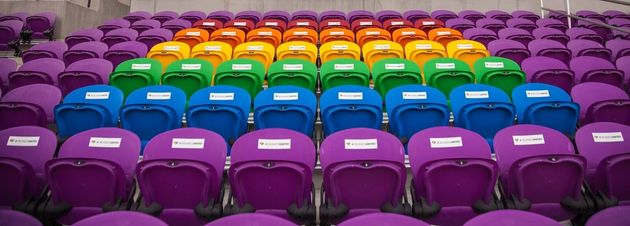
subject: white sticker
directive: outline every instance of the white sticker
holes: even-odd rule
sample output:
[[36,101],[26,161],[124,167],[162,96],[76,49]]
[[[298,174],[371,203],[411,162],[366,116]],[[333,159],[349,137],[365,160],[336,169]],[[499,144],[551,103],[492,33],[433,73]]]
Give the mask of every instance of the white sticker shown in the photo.
[[132,65],[131,69],[134,70],[147,70],[151,69],[151,64],[132,64]]
[[488,68],[504,68],[504,66],[503,62],[484,62],[485,67]]
[[233,32],[224,31],[220,34],[223,36],[236,36],[236,32],[232,31]]
[[186,32],[186,35],[189,36],[200,36],[201,34],[201,32]]
[[441,31],[437,32],[437,35],[440,36],[447,35],[451,35],[451,32],[449,31]]
[[167,100],[171,99],[171,92],[148,92],[146,98],[146,99],[151,100]]
[[181,69],[184,70],[200,70],[201,68],[201,64],[182,64]]
[[173,138],[171,148],[184,149],[203,149],[204,147],[205,139],[200,139],[180,138]]
[[231,101],[234,100],[234,93],[210,93],[209,96],[209,100],[227,101]]
[[390,49],[390,45],[388,44],[375,44],[374,47],[374,49],[379,50],[385,50]]
[[527,98],[537,98],[546,97],[550,97],[550,95],[549,90],[526,90],[526,94]]
[[339,92],[338,95],[338,99],[341,100],[362,100],[363,98],[363,93],[361,92]]
[[328,25],[331,26],[339,26],[342,24],[339,22],[328,22]]
[[39,143],[40,136],[9,136],[6,145],[9,146],[29,147],[34,147],[38,146],[38,141]]
[[258,149],[263,149],[267,150],[274,149],[291,149],[291,139],[258,139]]
[[354,70],[354,64],[334,64],[334,69],[337,70]]
[[402,92],[402,98],[405,99],[427,99],[427,93],[425,92]]
[[265,26],[278,26],[278,23],[276,22],[265,22]]
[[403,70],[405,69],[405,65],[403,64],[385,64],[385,69],[388,70]]
[[369,31],[365,33],[367,34],[365,35],[373,36],[380,35],[380,32],[378,31]]
[[283,70],[291,71],[296,70],[303,70],[303,64],[283,64]]
[[394,21],[390,24],[393,25],[404,25],[404,22],[402,21]]
[[346,33],[342,31],[333,31],[335,32],[330,32],[329,35],[337,36],[342,35],[343,35]]
[[257,34],[260,36],[271,36],[272,34],[273,33],[269,31],[265,32],[259,31]]
[[109,99],[110,92],[86,92],[85,97],[85,99]]
[[299,26],[310,26],[310,23],[308,22],[297,22],[296,25]]
[[259,51],[263,50],[263,46],[247,46],[247,50],[250,51]]
[[348,49],[348,45],[332,45],[331,49],[334,50],[346,50]]
[[377,149],[378,147],[378,143],[377,139],[345,139],[344,141],[345,149],[347,150],[368,149]]
[[416,32],[414,31],[403,31],[401,34],[404,36],[409,36],[416,35]]
[[273,100],[298,100],[299,98],[299,94],[296,92],[292,93],[274,93],[273,96]]
[[543,134],[537,134],[533,135],[518,135],[512,136],[514,145],[519,146],[526,145],[530,145],[545,144],[545,140]]
[[290,47],[289,45],[289,50],[294,51],[301,51],[306,50],[306,47],[304,46],[297,46],[291,45]]
[[207,51],[221,51],[222,49],[222,47],[220,46],[206,46],[203,48]]
[[103,148],[119,148],[121,143],[122,138],[118,138],[100,137],[91,137],[89,142],[88,147]]
[[180,50],[180,46],[165,46],[164,45],[163,50],[170,51],[178,51]]
[[423,20],[422,25],[435,25],[435,22],[433,21],[424,21]]
[[250,64],[233,64],[232,66],[232,70],[250,70],[252,69],[252,65]]
[[455,68],[455,64],[453,63],[436,63],[435,65],[436,69],[453,69]]
[[607,132],[605,133],[592,133],[593,138],[594,142],[599,143],[618,142],[624,142],[623,134],[620,132]]
[[432,49],[432,45],[430,44],[416,44],[416,49]]
[[462,137],[444,137],[442,138],[430,138],[430,147],[433,148],[443,148],[458,147],[462,147],[463,145]]
[[465,91],[465,98],[468,99],[484,99],[489,98],[489,94],[488,91]]
[[297,36],[301,36],[308,35],[308,32],[306,31],[295,31],[294,30],[293,35]]
[[365,22],[360,22],[359,25],[362,26],[373,25],[371,21],[363,21]]
[[471,44],[457,44],[457,48],[460,49],[472,49],[473,47],[473,45]]
[[235,21],[234,26],[246,26],[246,22],[236,22]]
[[202,22],[202,25],[205,26],[215,26],[215,22]]

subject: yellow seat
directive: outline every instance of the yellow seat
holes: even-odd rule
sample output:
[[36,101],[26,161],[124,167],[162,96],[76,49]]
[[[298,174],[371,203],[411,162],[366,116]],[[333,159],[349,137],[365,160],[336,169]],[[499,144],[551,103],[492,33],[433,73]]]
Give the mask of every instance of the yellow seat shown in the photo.
[[228,60],[232,59],[232,46],[224,42],[216,41],[211,41],[209,42],[204,42],[196,45],[193,48],[190,55],[191,58],[203,59],[213,64],[213,68],[217,68],[219,64],[220,64]]
[[394,58],[404,58],[404,51],[401,45],[397,43],[392,41],[380,40],[377,40],[366,43],[362,48],[362,52],[364,61],[368,66],[371,70],[372,65],[376,62],[383,59]]
[[409,60],[414,61],[420,68],[421,72],[423,71],[424,65],[429,60],[436,58],[443,58],[447,56],[446,48],[441,44],[437,42],[428,40],[419,40],[415,41],[412,41],[406,44],[404,50],[405,48],[405,58]]
[[467,63],[471,67],[469,68],[474,68],[474,64],[478,59],[490,56],[489,52],[483,44],[475,41],[469,40],[456,40],[458,41],[453,41],[448,44],[446,48],[448,53],[448,57],[455,58],[463,61]]
[[284,43],[277,47],[276,56],[277,60],[281,60],[290,58],[297,59],[302,59],[310,62],[314,64],[316,63],[318,50],[315,44],[309,42],[299,41],[294,41],[290,42]]
[[163,42],[155,45],[151,49],[147,54],[147,58],[155,59],[161,63],[163,70],[165,70],[169,64],[175,61],[187,58],[189,58],[190,52],[190,48],[188,44],[182,42],[174,41],[170,41],[168,42]]
[[264,42],[260,42],[257,41],[253,42],[248,42],[240,44],[234,48],[233,55],[233,59],[243,58],[256,60],[260,62],[265,66],[265,70],[267,70],[273,61],[275,54],[275,48],[271,44]]
[[323,64],[331,60],[343,58],[348,58],[358,60],[360,60],[361,54],[361,50],[358,44],[352,42],[346,41],[332,41],[321,45],[319,51],[321,63]]

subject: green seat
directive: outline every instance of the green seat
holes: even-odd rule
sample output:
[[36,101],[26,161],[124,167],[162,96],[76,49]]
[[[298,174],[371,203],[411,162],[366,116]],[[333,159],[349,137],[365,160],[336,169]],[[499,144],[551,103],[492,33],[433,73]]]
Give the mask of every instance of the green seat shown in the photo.
[[452,58],[435,58],[426,62],[424,66],[424,75],[428,86],[434,87],[442,91],[445,96],[449,97],[451,90],[461,85],[474,83],[474,75],[471,71],[469,65],[463,61]]
[[211,63],[201,59],[189,58],[176,61],[170,64],[162,76],[162,84],[174,86],[184,91],[189,99],[195,91],[210,85],[213,71],[213,67]]
[[339,59],[331,60],[321,65],[320,77],[322,86],[322,91],[338,86],[345,85],[352,85],[369,86],[370,78],[370,73],[368,67],[365,63],[358,60],[346,58],[341,58]]
[[267,77],[269,87],[284,85],[291,85],[305,88],[315,92],[317,77],[317,66],[314,64],[308,61],[300,59],[291,58],[277,61],[270,66]]
[[518,86],[525,83],[526,77],[525,73],[521,69],[519,65],[514,61],[506,58],[498,57],[484,57],[486,58],[481,58],[475,62],[474,69],[477,83],[487,84],[501,89],[506,93],[511,94],[513,89]]
[[247,91],[252,99],[262,90],[265,77],[265,66],[261,63],[259,61],[245,58],[241,58],[222,62],[217,68],[214,78],[214,85],[228,85],[241,88]]
[[388,58],[376,62],[372,67],[372,77],[374,84],[374,89],[384,97],[389,90],[403,85],[418,84],[422,84],[422,75],[420,74],[420,70],[417,64],[412,61],[400,58]]
[[162,73],[162,67],[159,61],[147,58],[138,58],[125,61],[120,64],[116,67],[115,71],[110,74],[109,79],[109,85],[119,88],[124,93],[125,97],[135,90],[147,86],[156,85],[160,85],[160,77]]

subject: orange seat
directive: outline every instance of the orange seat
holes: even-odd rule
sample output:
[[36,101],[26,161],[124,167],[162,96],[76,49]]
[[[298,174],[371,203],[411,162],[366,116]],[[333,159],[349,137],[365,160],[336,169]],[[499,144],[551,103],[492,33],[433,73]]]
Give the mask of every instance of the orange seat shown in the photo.
[[282,40],[282,35],[280,31],[273,28],[268,27],[264,27],[262,28],[258,28],[251,31],[247,33],[247,36],[246,41],[249,42],[256,41],[265,42],[270,44],[274,46],[274,48],[281,44]]
[[402,45],[402,46],[406,46],[407,43],[418,40],[427,40],[428,38],[426,33],[419,29],[413,28],[402,28],[395,30],[392,34],[392,40]]
[[210,41],[219,41],[227,43],[234,48],[245,41],[245,32],[239,29],[235,28],[223,28],[217,30],[212,33],[210,37]]
[[443,46],[447,46],[451,41],[462,40],[464,39],[462,33],[457,30],[448,28],[437,28],[430,31],[429,30],[428,36],[429,40],[435,41],[442,44]]
[[356,33],[356,41],[358,45],[362,47],[365,44],[371,41],[378,40],[391,40],[391,34],[386,30],[378,28],[370,27],[369,28],[365,28],[360,30]]
[[302,41],[317,44],[318,39],[318,35],[316,31],[309,28],[303,27],[297,27],[288,30],[284,33],[283,37],[283,41],[285,42],[294,41]]
[[327,42],[334,41],[345,41],[354,42],[355,40],[355,35],[351,30],[343,28],[332,28],[321,31],[319,36],[320,42],[320,44],[323,44]]
[[181,30],[175,34],[173,40],[176,41],[182,42],[188,44],[191,49],[196,45],[200,43],[208,41],[209,37],[209,32],[203,29],[197,28],[187,28],[189,29],[185,29]]

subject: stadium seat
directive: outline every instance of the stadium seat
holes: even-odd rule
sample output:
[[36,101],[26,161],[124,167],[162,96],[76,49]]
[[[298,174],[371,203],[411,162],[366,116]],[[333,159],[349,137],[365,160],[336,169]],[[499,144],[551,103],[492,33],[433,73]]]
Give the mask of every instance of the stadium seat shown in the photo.
[[201,11],[186,11],[179,16],[180,19],[183,19],[189,21],[191,24],[203,19],[207,17],[207,14]]
[[156,20],[150,19],[141,19],[143,20],[134,21],[130,27],[130,28],[136,30],[138,33],[139,34],[147,30],[160,28],[161,26],[161,22]]
[[564,45],[566,45],[570,39],[565,33],[559,30],[552,28],[544,27],[540,27],[542,28],[537,28],[532,31],[532,35],[537,39],[545,39],[552,40],[558,42],[559,42]]
[[458,17],[460,18],[469,20],[473,22],[474,24],[477,20],[481,19],[486,18],[485,14],[479,11],[473,10],[463,10],[458,13]]
[[408,28],[414,28],[413,23],[407,20],[406,20],[399,18],[392,18],[394,19],[389,19],[382,22],[383,24],[383,28],[389,32],[392,33],[397,30],[399,29]]
[[611,50],[612,54],[611,57],[611,61],[613,62],[618,59],[625,56],[630,56],[630,40],[616,39],[612,39],[614,40],[610,40],[605,43],[605,47],[610,50]]
[[571,98],[568,93],[558,87],[551,85],[539,83],[529,83],[517,87],[511,92],[513,104],[514,103],[519,124],[533,124],[555,129],[563,133],[568,136],[574,136],[579,116],[579,104],[572,102]]
[[111,62],[113,67],[117,67],[121,63],[127,60],[145,57],[148,51],[147,46],[143,43],[136,41],[127,41],[125,42],[117,43],[110,47],[108,51],[104,53],[103,58]]
[[516,19],[517,18],[526,19],[532,21],[534,24],[539,18],[540,20],[540,16],[530,11],[524,10],[514,10],[511,15]]
[[10,90],[27,85],[34,84],[41,84],[58,85],[58,74],[64,71],[65,67],[63,62],[60,60],[52,58],[41,58],[26,63],[19,67],[17,71],[10,72],[8,76],[9,88]]
[[172,39],[173,35],[172,31],[162,28],[158,28],[156,29],[152,29],[145,31],[140,34],[136,40],[137,41],[144,43],[147,47],[149,49],[156,45],[160,43],[169,41]]
[[160,12],[156,12],[151,18],[152,19],[160,21],[162,23],[163,23],[169,20],[175,19],[179,17],[179,15],[177,12],[171,11],[158,11]]
[[517,41],[521,43],[525,46],[527,46],[528,45],[530,41],[534,40],[535,38],[531,33],[524,29],[517,28],[513,28],[509,27],[510,28],[506,28],[499,30],[498,35],[499,39],[504,39]]
[[351,22],[351,30],[355,33],[359,32],[361,30],[368,28],[377,28],[381,29],[383,28],[382,23],[377,20],[373,19],[363,18],[361,19],[357,19]]
[[[547,39],[537,39],[529,42],[528,47],[532,57],[537,56],[544,56],[549,57],[560,60],[568,66],[572,57],[571,51],[565,47],[562,43],[553,40]],[[520,63],[523,64],[525,60]]]
[[250,21],[254,23],[256,23],[260,21],[262,19],[263,15],[262,13],[255,11],[250,10],[246,11],[243,11],[236,13],[234,18],[237,19],[242,19]]
[[400,28],[392,32],[392,40],[400,44],[401,44],[401,46],[405,47],[407,43],[414,41],[421,40],[427,40],[428,38],[426,34],[422,30],[414,28]]
[[314,11],[310,10],[297,10],[299,11],[295,11],[291,14],[291,18],[290,21],[294,21],[298,20],[305,19],[316,21],[318,20],[318,13]]
[[490,30],[496,33],[497,33],[502,29],[507,28],[504,21],[502,21],[498,19],[492,18],[486,15],[488,17],[486,18],[477,20],[476,23],[476,27],[478,28],[482,28]]
[[481,43],[485,46],[489,46],[487,45],[492,41],[497,40],[499,39],[497,35],[494,31],[488,29],[482,28],[470,28],[463,32],[463,35],[464,39],[475,41]]
[[530,51],[528,50],[526,46],[519,42],[511,40],[499,39],[489,43],[487,48],[492,56],[502,57],[510,59],[520,64],[526,59],[530,57],[531,55]]
[[208,19],[215,19],[220,21],[223,23],[225,23],[230,20],[234,19],[234,13],[230,12],[232,11],[222,10],[218,10],[220,11],[214,11],[208,14]]
[[62,72],[58,73],[58,86],[62,92],[63,95],[65,96],[74,90],[86,86],[100,84],[107,84],[109,81],[109,77],[114,68],[109,61],[102,59],[87,59],[78,61],[70,65]]
[[63,60],[65,65],[69,65],[77,61],[85,59],[96,58],[103,58],[104,53],[109,49],[107,44],[101,42],[95,41],[88,42],[83,42],[75,45],[63,54]]
[[477,27],[476,26],[475,23],[470,20],[466,19],[459,18],[455,18],[448,21],[445,24],[446,27],[449,28],[459,31],[461,33],[462,33],[466,30]]
[[466,222],[463,226],[499,226],[507,224],[512,224],[515,226],[538,225],[541,226],[561,226],[562,224],[552,219],[539,214],[534,213],[521,210],[508,209],[504,210],[498,210],[483,214],[472,219]]
[[402,16],[400,12],[393,10],[382,10],[375,13],[375,19],[379,20],[380,22],[384,22],[388,20],[393,19],[401,20],[402,18]]
[[236,225],[247,224],[252,222],[256,222],[264,225],[287,226],[297,226],[297,224],[283,218],[262,213],[244,213],[240,214],[234,215],[220,218],[203,226],[231,226]]
[[420,68],[423,73],[426,62],[432,59],[437,58],[447,57],[447,53],[445,47],[439,43],[434,41],[424,40],[419,40],[415,41],[411,41],[405,45],[405,53],[406,59],[414,61]]
[[224,24],[224,28],[235,28],[240,30],[244,32],[245,33],[247,33],[252,30],[255,29],[255,25],[256,23],[251,20],[245,19],[236,19],[228,21]]
[[609,226],[620,226],[630,224],[630,219],[627,214],[628,211],[630,211],[630,206],[618,206],[616,207],[612,207],[601,211],[592,216],[586,223],[586,226],[608,225]]
[[66,36],[64,40],[68,47],[68,48],[72,48],[75,45],[83,42],[96,41],[100,41],[103,35],[102,31],[98,29],[83,29],[71,33],[70,35]]
[[[630,56],[626,56],[624,57],[618,58],[615,63],[618,70],[620,70],[624,72],[625,76],[625,82],[624,82],[626,85],[627,86],[630,81]],[[0,71],[0,76],[2,76],[1,73]]]
[[121,28],[128,28],[132,25],[131,24],[128,20],[122,19],[112,19],[105,22],[99,26],[97,28],[102,31],[104,35],[113,30]]
[[331,41],[321,45],[319,49],[320,60],[322,64],[335,59],[349,58],[350,59],[360,60],[361,56],[361,48],[356,44],[352,42],[346,41]]
[[271,87],[260,92],[254,99],[254,125],[256,130],[270,128],[279,128],[290,129],[304,134],[310,137],[312,136],[317,112],[317,100],[315,94],[311,91],[301,87],[287,85],[289,86],[277,86]]
[[371,12],[366,10],[354,10],[349,12],[348,11],[347,18],[350,23],[352,23],[356,20],[365,19],[375,19],[374,17],[374,13]]
[[232,59],[232,47],[227,43],[219,41],[209,41],[211,42],[206,42],[198,44],[192,48],[190,56],[192,58],[203,59],[213,64],[213,68],[217,68],[220,64],[228,60]]
[[594,31],[590,29],[582,27],[575,27],[566,30],[566,34],[570,39],[571,40],[588,40],[596,42],[603,45],[604,39],[600,36]]
[[51,41],[49,42],[41,43],[36,45],[25,51],[23,51],[21,56],[23,63],[25,63],[36,59],[45,58],[53,58],[63,60],[63,53],[69,49],[66,43],[59,41]]
[[564,23],[568,20],[566,20],[566,16],[564,14],[565,19],[561,20],[551,18],[551,16],[550,14],[550,18],[543,18],[539,19],[536,21],[536,25],[540,28],[543,27],[556,29],[561,31],[564,32],[568,29],[568,26]]
[[428,18],[424,19],[419,19],[414,22],[414,27],[419,29],[425,32],[425,33],[429,33],[431,31],[430,30],[438,28],[444,28],[445,26],[444,22],[443,22],[439,20]]
[[457,14],[455,12],[448,10],[435,10],[431,12],[431,17],[438,20],[445,22],[449,21],[449,20],[458,18]]
[[277,47],[276,54],[276,60],[293,59],[301,59],[306,60],[314,64],[316,63],[318,54],[318,50],[316,45],[309,42],[297,41],[290,42],[284,43]]
[[190,46],[186,43],[175,41],[166,42],[160,43],[152,47],[145,57],[159,61],[162,66],[162,69],[165,71],[169,64],[175,61],[187,58],[189,58],[190,54]]
[[355,33],[351,30],[350,29],[351,27],[349,23],[344,19],[328,19],[324,20],[321,20],[319,24],[319,31],[323,31],[328,29],[337,28],[342,28],[350,30],[350,32]]
[[250,59],[255,60],[263,64],[265,71],[269,68],[274,59],[275,53],[275,47],[272,45],[265,42],[256,41],[254,42],[249,42],[243,43],[235,47],[233,51],[233,59]]
[[474,64],[478,59],[490,56],[490,52],[486,48],[484,45],[478,42],[467,40],[457,40],[449,42],[446,46],[447,52],[449,57],[454,58],[461,60],[465,62],[472,68],[474,68]]
[[622,87],[625,82],[625,76],[623,71],[616,69],[616,66],[608,60],[602,59],[597,57],[587,56],[582,56],[578,57],[574,57],[570,63],[570,68],[575,74],[575,83],[592,82],[599,82],[608,84],[620,87]]
[[374,82],[374,88],[383,98],[389,90],[402,85],[415,84],[422,84],[423,80],[418,65],[412,61],[401,58],[391,58],[389,59],[384,59],[376,62],[372,68],[372,79]]
[[[10,73],[16,71],[17,67],[17,63],[15,60],[8,58],[0,58],[0,91],[5,91],[0,93],[0,94],[5,93],[8,91],[9,87],[9,81],[8,77]],[[3,96],[1,95],[0,95],[1,98]]]
[[494,19],[498,20],[504,23],[508,20],[513,18],[514,17],[510,14],[504,11],[500,10],[490,10],[485,13],[487,18]]
[[54,122],[54,108],[61,100],[61,91],[55,86],[44,84],[33,84],[24,86],[14,89],[3,95],[0,101],[0,130],[13,127],[27,125],[45,127],[50,123]]
[[520,18],[514,18],[506,21],[506,26],[507,24],[508,28],[517,28],[525,30],[531,34],[534,29],[538,28],[534,21],[528,19]]
[[126,61],[117,66],[115,70],[109,75],[109,84],[121,90],[126,98],[134,90],[147,86],[159,85],[162,72],[162,67],[159,61],[147,58],[140,58]]
[[275,48],[282,43],[282,32],[279,31],[275,29],[267,27],[261,27],[263,28],[258,28],[251,31],[247,33],[247,36],[246,41],[249,42],[255,42],[253,41],[264,42],[270,44]]
[[320,98],[320,115],[323,126],[324,135],[327,136],[345,129],[362,127],[367,128],[380,129],[382,121],[382,99],[377,92],[367,87],[352,85],[342,85],[324,91]]
[[448,58],[435,58],[427,61],[424,65],[423,72],[427,87],[428,86],[434,87],[441,91],[444,95],[448,97],[453,89],[462,85],[474,83],[475,77],[470,68],[465,62],[456,59]]
[[314,93],[316,92],[316,88],[318,75],[317,67],[315,64],[305,60],[299,59],[286,59],[282,60],[279,60],[275,62],[270,66],[267,78],[269,87],[290,85],[305,88]]
[[75,226],[86,226],[107,224],[120,225],[143,225],[164,226],[168,226],[165,222],[153,216],[146,214],[133,211],[116,211],[112,212],[109,212],[96,215],[84,219],[72,225]]
[[363,46],[369,42],[377,40],[388,40],[386,41],[392,40],[391,38],[391,34],[386,30],[379,28],[369,27],[371,28],[365,28],[360,30],[356,32],[356,42],[359,46]]
[[553,58],[541,56],[535,56],[526,59],[521,63],[522,69],[526,74],[527,78],[527,82],[543,83],[556,86],[564,90],[565,92],[570,93],[575,81],[575,77],[574,72],[570,70],[568,66],[561,61]]
[[283,37],[283,42],[298,41],[308,42],[313,44],[317,44],[318,40],[318,35],[317,31],[309,28],[301,27],[296,27],[288,30],[284,32]]
[[263,19],[257,23],[255,27],[258,28],[269,28],[277,30],[282,33],[286,30],[286,23],[284,20],[274,19]]
[[504,91],[508,95],[512,94],[512,90],[516,87],[526,82],[526,76],[517,63],[509,59],[500,57],[484,57],[486,58],[481,58],[474,63],[474,70],[476,79],[476,83],[485,84],[497,87]]
[[234,28],[228,28],[230,27],[226,28],[219,29],[213,32],[210,37],[210,41],[218,41],[223,42],[228,44],[233,48],[242,43],[246,41],[245,40],[246,36],[244,31]]
[[372,41],[362,46],[362,51],[363,59],[371,70],[373,64],[381,60],[391,58],[404,58],[404,51],[401,45],[395,42],[391,41],[379,40],[375,40],[377,41]]
[[192,27],[205,30],[210,34],[215,31],[219,29],[223,28],[223,23],[221,20],[215,19],[203,19],[205,20],[200,20],[194,23],[193,23]]
[[329,19],[336,19],[345,20],[347,19],[346,14],[346,13],[341,11],[335,10],[325,10],[327,11],[322,11],[319,15],[319,21],[323,21]]
[[266,72],[264,65],[258,61],[250,59],[232,59],[221,64],[217,67],[215,75],[213,78],[213,85],[232,85],[246,90],[252,99],[256,96],[256,94],[262,90]]
[[187,44],[191,50],[195,45],[196,45],[200,43],[208,41],[209,37],[209,33],[206,30],[198,28],[189,28],[181,30],[174,35],[173,40],[174,41],[182,42]]
[[16,210],[7,209],[3,209],[1,210],[0,211],[0,219],[3,219],[4,223],[5,223],[9,226],[42,226],[42,223],[36,218],[26,213]]
[[367,214],[352,218],[343,222],[338,225],[341,226],[358,226],[374,224],[382,225],[386,225],[390,224],[403,226],[413,226],[411,225],[420,226],[430,226],[426,223],[417,219],[399,214],[385,213],[370,213],[372,214]]
[[62,103],[56,106],[54,110],[58,134],[63,139],[87,130],[105,127],[118,127],[118,121],[119,111],[123,103],[124,97],[122,91],[113,86],[103,85],[92,85],[77,89],[65,96]]
[[403,13],[403,18],[415,23],[417,20],[422,19],[430,19],[431,17],[429,13],[425,11],[419,10],[408,10]]
[[598,57],[608,61],[610,61],[612,53],[611,50],[607,49],[601,44],[597,43],[593,41],[585,40],[572,40],[568,42],[567,46],[572,52],[574,58],[582,56],[589,56]]
[[316,32],[319,30],[319,24],[318,24],[316,19],[308,19],[302,18],[300,19],[296,19],[289,21],[289,23],[287,25],[287,29],[300,28],[304,28],[312,30]]
[[22,30],[22,34],[23,34],[26,41],[30,41],[32,39],[45,39],[52,42],[53,38],[55,29],[55,24],[57,15],[53,12],[40,12],[26,17],[25,22],[25,29]]
[[369,86],[370,80],[370,72],[366,64],[356,59],[344,58],[337,59],[328,61],[322,65],[320,71],[321,89],[324,91],[337,86],[346,85],[350,85]]
[[268,11],[263,14],[263,20],[266,19],[272,19],[281,20],[285,22],[286,24],[291,18],[291,14],[285,11],[277,10],[271,10],[273,11]]
[[14,50],[14,55],[19,56],[20,51],[20,47],[21,37],[20,33],[24,24],[22,21],[14,20],[7,20],[5,21],[0,21],[0,34],[3,38],[3,40],[0,40],[0,51]]
[[585,83],[581,83],[573,87],[571,91],[571,96],[574,102],[578,103],[580,106],[580,123],[582,126],[594,122],[614,122],[626,125],[630,125],[630,119],[628,116],[630,113],[630,99],[625,91],[616,86],[597,82],[587,82]]
[[330,29],[323,30],[320,32],[319,37],[319,41],[321,45],[322,45],[328,42],[335,41],[342,41],[355,42],[355,35],[351,30],[344,28],[328,28]]
[[116,44],[119,43],[123,42],[137,40],[135,39],[139,36],[137,31],[130,28],[120,28],[111,31],[106,34],[102,37],[100,41],[104,43],[109,47],[111,47]]
[[179,60],[170,64],[162,75],[161,78],[161,84],[173,86],[183,90],[188,100],[197,90],[210,86],[214,69],[211,63],[201,59],[190,58],[188,59]]
[[428,35],[428,39],[434,41],[438,42],[444,46],[448,46],[449,42],[460,40],[464,39],[462,33],[457,30],[449,28],[435,28],[437,29],[433,29],[427,33]]

